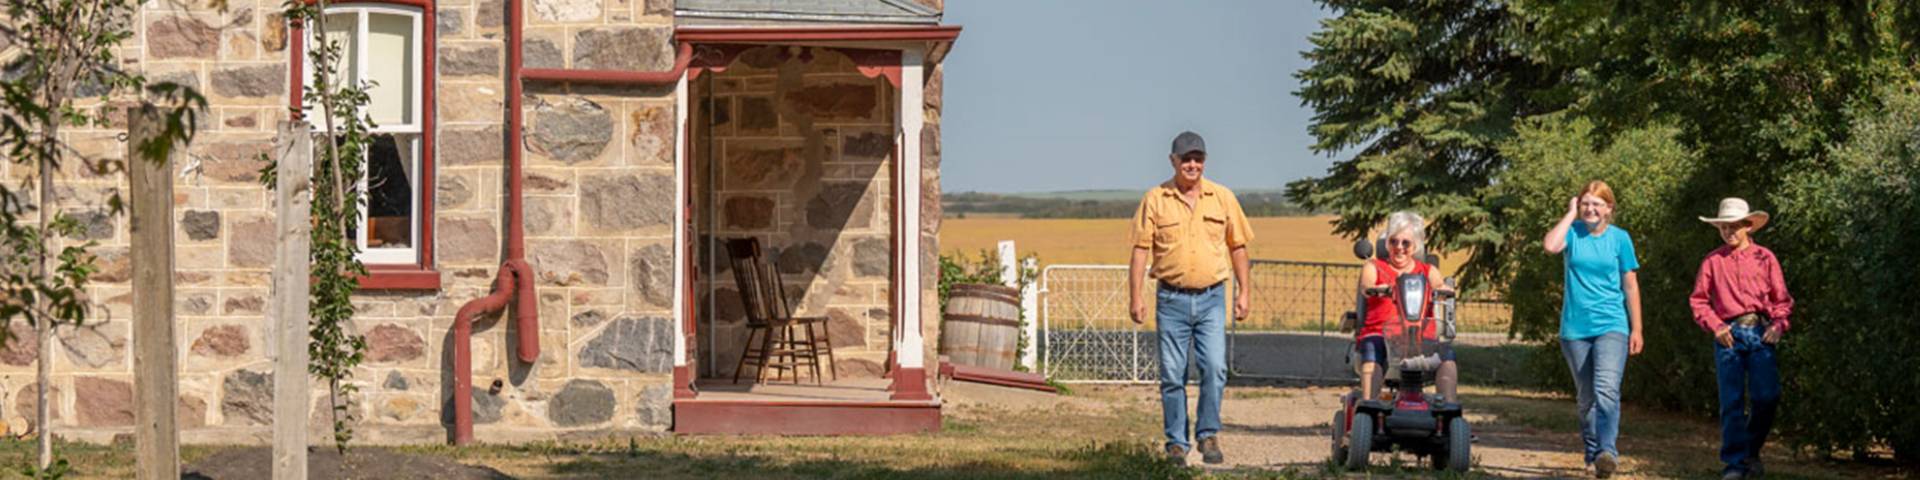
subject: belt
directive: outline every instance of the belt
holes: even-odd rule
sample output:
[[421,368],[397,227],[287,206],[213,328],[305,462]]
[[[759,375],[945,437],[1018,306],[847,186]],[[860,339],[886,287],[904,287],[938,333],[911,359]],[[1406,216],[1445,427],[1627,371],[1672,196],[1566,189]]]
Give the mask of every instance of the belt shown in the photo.
[[1163,290],[1186,294],[1202,294],[1212,290],[1218,287],[1224,283],[1224,281],[1202,288],[1188,288],[1175,286],[1164,282],[1159,282],[1159,288]]
[[1744,326],[1758,326],[1770,323],[1768,318],[1765,315],[1758,312],[1751,312],[1739,315],[1727,321],[1728,324]]

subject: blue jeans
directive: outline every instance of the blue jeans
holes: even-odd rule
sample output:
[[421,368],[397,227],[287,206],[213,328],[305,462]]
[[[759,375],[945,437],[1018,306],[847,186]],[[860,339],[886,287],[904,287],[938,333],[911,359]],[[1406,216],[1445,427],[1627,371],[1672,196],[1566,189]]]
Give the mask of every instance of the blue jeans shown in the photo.
[[1221,427],[1220,412],[1226,375],[1225,332],[1225,281],[1195,293],[1158,288],[1156,310],[1160,359],[1160,387],[1163,410],[1163,425],[1168,445],[1191,449],[1188,434],[1186,392],[1188,368],[1188,350],[1190,345],[1198,361],[1200,376],[1200,394],[1193,439],[1203,439],[1215,436]]
[[1774,346],[1762,342],[1764,327],[1734,325],[1732,329],[1733,347],[1726,347],[1714,342],[1723,440],[1720,455],[1728,470],[1745,470],[1748,459],[1757,460],[1772,428],[1781,394]]
[[1584,339],[1561,339],[1562,352],[1572,372],[1577,388],[1577,407],[1585,449],[1585,462],[1591,464],[1603,453],[1620,456],[1616,444],[1621,416],[1620,401],[1621,384],[1629,347],[1628,335],[1615,332]]

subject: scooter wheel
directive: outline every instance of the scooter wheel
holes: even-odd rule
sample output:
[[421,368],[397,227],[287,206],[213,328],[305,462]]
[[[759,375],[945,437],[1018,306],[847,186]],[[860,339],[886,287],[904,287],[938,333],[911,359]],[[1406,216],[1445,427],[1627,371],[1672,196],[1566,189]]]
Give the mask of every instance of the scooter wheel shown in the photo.
[[1331,440],[1331,455],[1332,463],[1336,465],[1342,465],[1346,463],[1348,456],[1345,440],[1347,435],[1346,428],[1346,413],[1343,408],[1335,412],[1329,428]]
[[1433,463],[1436,470],[1448,470],[1456,472],[1467,472],[1471,466],[1471,428],[1465,417],[1454,417],[1448,422],[1447,433],[1447,451],[1433,456]]
[[1348,434],[1347,458],[1344,464],[1349,470],[1363,470],[1367,468],[1374,438],[1375,422],[1373,415],[1361,413],[1357,413],[1352,420],[1352,424]]

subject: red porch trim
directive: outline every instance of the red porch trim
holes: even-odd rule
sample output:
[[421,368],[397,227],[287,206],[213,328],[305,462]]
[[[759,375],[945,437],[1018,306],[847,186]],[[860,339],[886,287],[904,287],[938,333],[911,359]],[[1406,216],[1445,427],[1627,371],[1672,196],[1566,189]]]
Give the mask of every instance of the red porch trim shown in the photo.
[[684,399],[674,401],[674,433],[684,435],[723,434],[791,435],[885,435],[939,432],[941,427],[941,406],[939,401],[906,402],[804,401],[757,401]]
[[675,29],[675,37],[682,42],[709,43],[750,42],[842,41],[955,41],[963,28],[957,25],[938,25],[933,26],[881,27],[777,27],[765,28],[743,27],[680,27]]
[[942,361],[942,374],[954,380],[1041,391],[1049,393],[1057,393],[1057,389],[1052,385],[1048,384],[1044,376],[1038,374],[995,369],[965,365],[955,365]]
[[921,367],[901,367],[893,372],[892,382],[890,386],[891,391],[891,399],[909,401],[925,401],[933,398],[927,387],[927,380],[925,369]]

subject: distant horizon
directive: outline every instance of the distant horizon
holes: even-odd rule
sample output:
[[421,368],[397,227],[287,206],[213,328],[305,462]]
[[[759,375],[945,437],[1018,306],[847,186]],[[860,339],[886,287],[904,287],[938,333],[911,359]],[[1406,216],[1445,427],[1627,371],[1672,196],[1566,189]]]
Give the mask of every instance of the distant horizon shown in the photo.
[[1280,190],[1293,180],[1323,175],[1339,155],[1315,154],[1308,129],[1313,113],[1292,93],[1300,88],[1294,74],[1309,65],[1301,53],[1311,48],[1309,37],[1330,14],[1314,2],[1243,0],[1174,3],[1148,0],[1061,0],[1045,2],[948,2],[943,21],[965,28],[944,63],[942,127],[942,189],[991,193],[1044,193],[1147,188],[1171,176],[1166,153],[1172,137],[1186,129],[1202,134],[1210,150],[1208,176],[1238,191]]

